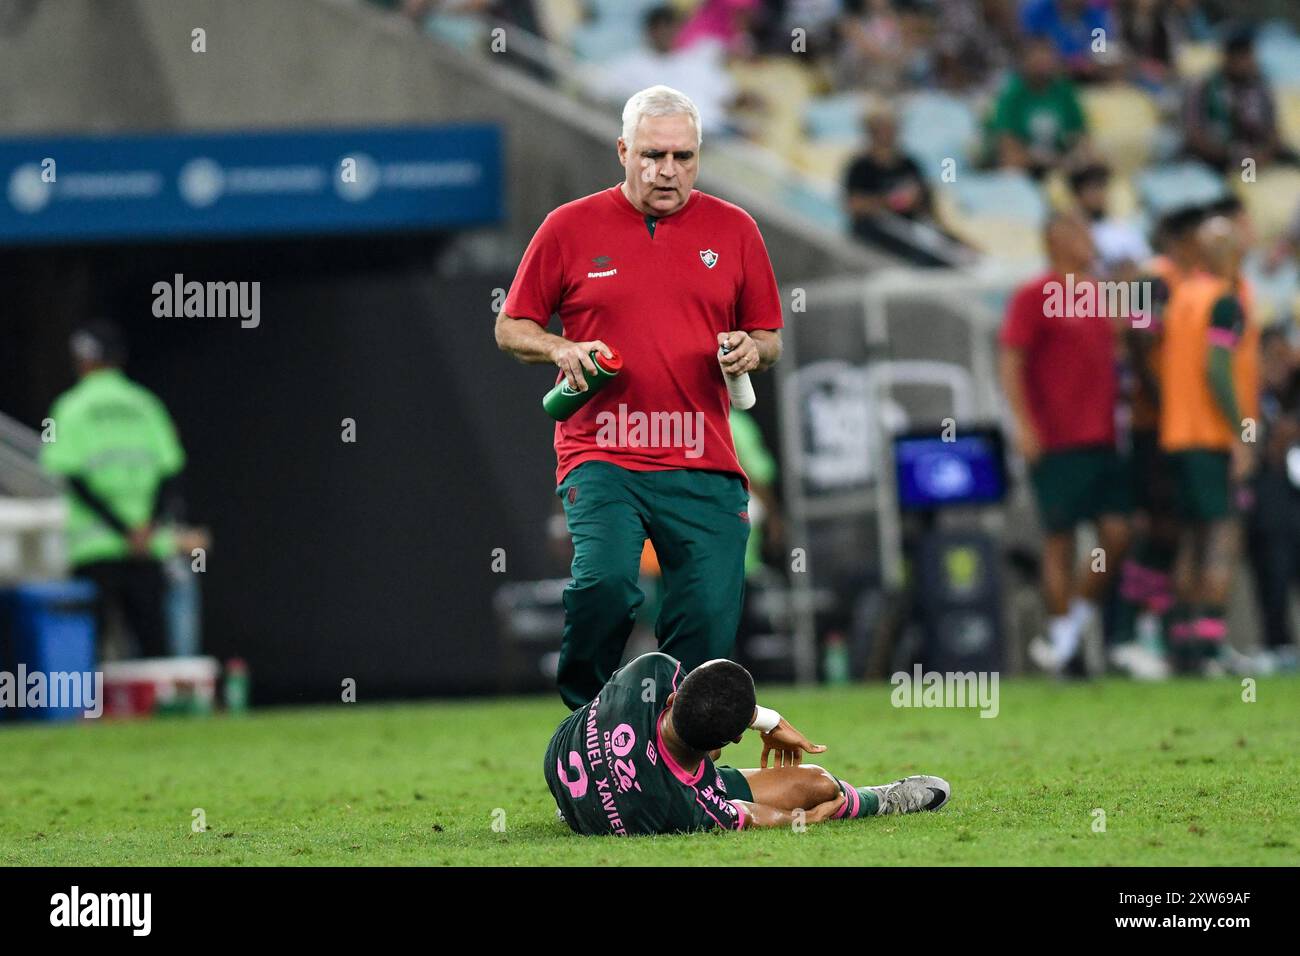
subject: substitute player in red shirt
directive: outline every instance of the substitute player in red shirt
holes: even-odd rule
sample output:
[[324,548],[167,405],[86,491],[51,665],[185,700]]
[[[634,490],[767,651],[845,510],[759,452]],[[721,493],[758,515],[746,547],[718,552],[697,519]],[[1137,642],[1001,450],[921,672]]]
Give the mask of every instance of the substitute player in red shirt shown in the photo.
[[[1096,619],[1109,569],[1120,565],[1128,544],[1129,478],[1116,446],[1115,416],[1118,387],[1116,343],[1119,327],[1128,317],[1110,317],[1090,272],[1095,252],[1086,222],[1074,216],[1056,216],[1048,223],[1044,235],[1051,271],[1023,285],[1012,298],[1001,334],[1001,380],[1014,417],[1018,447],[1029,468],[1046,536],[1042,567],[1044,595],[1050,617],[1047,641],[1037,640],[1029,648],[1038,666],[1058,674],[1076,659],[1085,629]],[[1083,522],[1095,522],[1105,561],[1100,567],[1090,561],[1074,574],[1075,530]]]
[[[629,98],[616,151],[626,173],[622,183],[551,211],[528,246],[496,324],[497,344],[523,362],[555,364],[573,389],[587,390],[583,369],[595,371],[590,353],[621,354],[624,368],[592,400],[555,428],[556,478],[574,547],[573,578],[564,595],[566,619],[558,672],[561,697],[574,710],[596,697],[618,667],[643,594],[637,586],[640,555],[648,535],[659,558],[665,592],[655,632],[661,650],[691,668],[732,653],[743,600],[744,556],[749,532],[747,479],[738,463],[728,422],[729,399],[723,374],[738,375],[771,367],[780,358],[782,317],[777,283],[759,230],[751,217],[738,207],[692,188],[698,174],[701,132],[698,110],[686,95],[658,85]],[[562,335],[545,331],[553,312],[561,317]],[[724,343],[731,351],[719,363],[718,350]]]

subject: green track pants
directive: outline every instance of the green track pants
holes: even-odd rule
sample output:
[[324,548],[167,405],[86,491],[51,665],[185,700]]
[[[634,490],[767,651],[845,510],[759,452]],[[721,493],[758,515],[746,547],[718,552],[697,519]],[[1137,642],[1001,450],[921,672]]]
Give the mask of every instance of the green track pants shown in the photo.
[[563,701],[573,710],[592,700],[617,669],[644,595],[638,586],[640,559],[646,537],[652,541],[661,567],[664,596],[655,631],[660,650],[680,660],[686,672],[708,660],[732,655],[743,603],[745,550],[749,533],[748,494],[739,475],[697,470],[632,471],[603,461],[587,461],[572,469],[558,487],[574,547],[571,581],[563,594],[566,617],[558,668],[558,683]]

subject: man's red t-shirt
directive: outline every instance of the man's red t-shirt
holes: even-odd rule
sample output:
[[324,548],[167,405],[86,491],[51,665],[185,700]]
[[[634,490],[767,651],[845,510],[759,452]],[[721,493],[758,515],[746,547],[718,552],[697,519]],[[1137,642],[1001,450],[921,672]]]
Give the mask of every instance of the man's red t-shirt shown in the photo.
[[552,210],[528,245],[502,309],[509,317],[531,319],[544,327],[558,311],[565,338],[574,341],[600,340],[620,353],[624,365],[618,375],[569,419],[556,424],[557,484],[575,466],[589,460],[607,461],[631,470],[702,469],[735,473],[747,481],[737,459],[729,424],[729,398],[717,357],[719,332],[781,329],[782,321],[779,291],[763,240],[753,219],[739,207],[695,190],[677,213],[656,220],[653,236],[644,217],[615,186]]
[[[1118,386],[1113,321],[1101,315],[1105,308],[1066,309],[1067,277],[1050,273],[1034,279],[1019,288],[1010,301],[1000,339],[1003,345],[1021,350],[1024,355],[1024,384],[1027,403],[1042,446],[1047,451],[1116,444],[1115,414]],[[1076,294],[1088,280],[1077,279],[1073,285]],[[1079,311],[1089,312],[1089,317],[1074,315]]]

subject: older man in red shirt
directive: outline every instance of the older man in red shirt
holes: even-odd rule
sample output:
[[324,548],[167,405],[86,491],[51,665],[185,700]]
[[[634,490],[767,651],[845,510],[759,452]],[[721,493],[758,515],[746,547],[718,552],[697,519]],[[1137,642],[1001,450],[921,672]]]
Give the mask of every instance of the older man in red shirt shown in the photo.
[[[626,174],[622,183],[552,210],[528,246],[495,327],[498,345],[523,362],[555,364],[573,389],[587,390],[584,369],[595,374],[593,354],[622,355],[621,373],[573,415],[555,426],[556,478],[574,545],[573,578],[564,595],[566,619],[558,676],[562,699],[574,710],[594,698],[617,669],[643,595],[637,585],[640,554],[648,536],[659,558],[665,592],[655,633],[662,651],[679,659],[686,669],[732,653],[743,600],[745,549],[749,532],[747,480],[737,460],[728,421],[729,400],[724,377],[769,368],[781,355],[779,288],[754,219],[738,207],[694,189],[702,139],[698,111],[686,95],[659,85],[634,94],[625,107],[617,154]],[[545,331],[553,312],[561,317],[562,335]],[[718,362],[723,344],[731,350]]]
[[[1087,223],[1077,216],[1055,216],[1044,230],[1050,270],[1022,286],[1011,299],[1001,334],[1001,380],[1013,415],[1017,445],[1028,466],[1045,533],[1041,580],[1049,615],[1047,640],[1030,643],[1031,656],[1040,667],[1057,674],[1078,657],[1083,632],[1096,619],[1110,570],[1120,564],[1128,544],[1130,486],[1125,463],[1118,453],[1115,418],[1118,387],[1116,343],[1120,329],[1129,317],[1106,315],[1108,303],[1090,274],[1095,253]],[[1076,527],[1086,522],[1095,523],[1103,555],[1073,572]]]

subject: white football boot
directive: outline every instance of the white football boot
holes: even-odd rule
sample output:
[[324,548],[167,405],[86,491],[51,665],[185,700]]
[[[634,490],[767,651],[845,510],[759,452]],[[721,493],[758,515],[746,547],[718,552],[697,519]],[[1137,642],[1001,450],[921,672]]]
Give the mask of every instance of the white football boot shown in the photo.
[[889,784],[862,788],[874,792],[878,798],[878,815],[906,813],[938,810],[947,803],[951,795],[951,788],[948,782],[939,777],[927,775],[912,775]]

